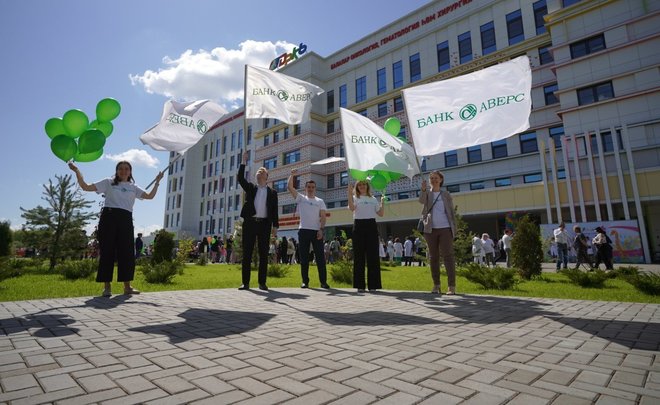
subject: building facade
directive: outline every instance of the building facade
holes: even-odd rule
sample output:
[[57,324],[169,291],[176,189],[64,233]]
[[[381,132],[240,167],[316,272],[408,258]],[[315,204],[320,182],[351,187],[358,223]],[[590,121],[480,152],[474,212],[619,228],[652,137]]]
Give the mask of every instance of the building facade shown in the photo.
[[[194,238],[231,233],[239,217],[242,195],[235,179],[242,148],[250,150],[249,177],[260,165],[269,168],[271,185],[280,193],[280,235],[295,235],[298,223],[293,200],[285,188],[291,168],[298,168],[297,184],[313,179],[329,210],[326,232],[329,238],[342,229],[350,233],[352,217],[346,206],[349,177],[344,162],[311,166],[314,161],[344,154],[339,108],[347,108],[365,115],[380,125],[393,116],[402,121],[401,136],[409,134],[402,89],[465,74],[523,55],[529,56],[533,77],[531,127],[527,131],[496,142],[424,157],[422,171],[441,170],[459,211],[474,233],[488,232],[495,238],[520,215],[531,214],[541,224],[574,223],[626,220],[637,221],[646,262],[660,251],[660,2],[641,0],[457,0],[434,1],[387,25],[372,34],[325,57],[308,50],[304,56],[280,69],[282,73],[316,84],[326,91],[315,99],[309,120],[295,127],[270,119],[244,121],[242,108],[231,112],[170,169],[164,223],[167,230]],[[379,226],[381,236],[409,236],[422,210],[418,200],[421,177],[390,182],[386,191],[390,200]]]

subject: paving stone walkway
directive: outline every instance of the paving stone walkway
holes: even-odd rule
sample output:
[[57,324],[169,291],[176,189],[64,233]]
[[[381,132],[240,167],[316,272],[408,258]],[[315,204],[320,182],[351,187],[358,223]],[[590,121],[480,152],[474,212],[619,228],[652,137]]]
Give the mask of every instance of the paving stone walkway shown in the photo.
[[660,305],[466,295],[437,297],[426,293],[388,291],[356,295],[352,290],[286,289],[261,291],[214,290],[149,293],[131,297],[56,299],[0,303],[0,403],[17,404],[127,404],[138,403],[171,404],[187,403],[200,404],[411,404],[660,404]]

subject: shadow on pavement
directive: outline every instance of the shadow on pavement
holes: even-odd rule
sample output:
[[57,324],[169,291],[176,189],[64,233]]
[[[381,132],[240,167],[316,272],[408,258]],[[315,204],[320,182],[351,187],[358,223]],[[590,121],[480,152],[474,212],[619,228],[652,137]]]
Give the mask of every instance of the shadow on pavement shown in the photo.
[[59,337],[77,334],[79,329],[67,326],[76,322],[76,320],[65,314],[53,313],[55,314],[33,314],[20,317],[16,317],[0,320],[0,329],[7,335],[16,334],[24,332],[30,332],[30,329],[38,329],[30,335],[42,338],[53,337]]
[[171,343],[180,343],[191,339],[204,338],[216,338],[230,335],[243,333],[255,329],[271,319],[276,315],[267,313],[245,312],[193,308],[185,311],[179,315],[185,321],[165,324],[162,323],[134,328],[129,329],[129,331],[136,331],[152,335],[157,334],[168,336]]
[[369,311],[357,313],[325,312],[311,311],[301,311],[304,313],[332,325],[355,326],[366,326],[411,325],[441,324],[445,322],[429,318],[393,312],[377,311]]

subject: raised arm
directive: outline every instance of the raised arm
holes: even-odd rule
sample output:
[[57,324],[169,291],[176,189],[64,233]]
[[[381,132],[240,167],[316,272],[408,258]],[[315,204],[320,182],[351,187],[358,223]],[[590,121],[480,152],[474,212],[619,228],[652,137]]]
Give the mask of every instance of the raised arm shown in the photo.
[[157,192],[159,185],[160,181],[163,177],[163,172],[159,172],[157,176],[156,175],[155,183],[152,189],[149,193],[143,193],[142,199],[150,200],[154,198]]
[[73,162],[69,162],[68,165],[71,170],[76,174],[76,176],[78,183],[82,190],[87,191],[97,191],[96,185],[92,184],[87,184],[84,180],[82,175],[80,171],[77,167]]
[[249,152],[245,151],[242,156],[242,158],[237,175],[237,181],[243,189],[243,190],[247,191],[249,187],[249,183],[245,178],[245,169],[247,161],[249,157]]
[[427,200],[427,184],[426,180],[422,180],[421,185],[421,190],[419,198],[419,202],[423,204],[425,204]]
[[296,170],[295,168],[291,170],[291,174],[288,178],[287,186],[288,190],[294,199],[297,199],[298,193],[294,186],[294,182],[293,179],[294,177],[297,173],[297,168]]
[[385,197],[384,193],[381,197],[380,202],[380,206],[378,211],[376,212],[378,216],[382,217],[384,214],[384,207],[386,199],[386,195]]

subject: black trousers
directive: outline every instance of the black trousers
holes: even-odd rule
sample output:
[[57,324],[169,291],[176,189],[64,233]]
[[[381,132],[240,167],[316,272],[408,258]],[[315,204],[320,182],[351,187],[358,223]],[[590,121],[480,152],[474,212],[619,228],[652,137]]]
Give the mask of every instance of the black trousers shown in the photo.
[[317,231],[308,229],[299,229],[298,233],[299,239],[299,247],[298,247],[300,259],[302,283],[309,285],[309,277],[308,273],[309,269],[309,258],[310,244],[312,245],[317,265],[320,283],[322,285],[327,284],[327,276],[325,258],[323,246],[323,240],[317,239]]
[[134,231],[132,213],[129,211],[117,208],[106,208],[102,209],[101,215],[98,227],[98,235],[100,255],[99,264],[96,280],[98,282],[111,282],[113,274],[115,261],[116,259],[118,269],[117,282],[133,281],[135,270]]
[[379,252],[379,239],[377,227],[375,219],[355,219],[354,223],[352,240],[353,244],[354,263],[353,264],[353,288],[365,289],[365,258],[368,271],[367,281],[369,290],[382,289]]
[[243,249],[242,262],[242,282],[245,286],[249,286],[251,275],[251,265],[253,252],[256,242],[259,256],[258,279],[259,285],[266,284],[267,276],[269,248],[269,238],[271,231],[271,221],[266,219],[262,220],[257,220],[253,218],[248,218],[243,221],[242,238],[242,245]]

